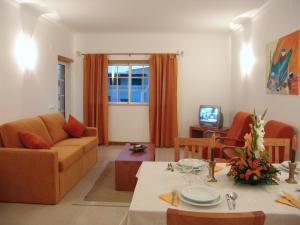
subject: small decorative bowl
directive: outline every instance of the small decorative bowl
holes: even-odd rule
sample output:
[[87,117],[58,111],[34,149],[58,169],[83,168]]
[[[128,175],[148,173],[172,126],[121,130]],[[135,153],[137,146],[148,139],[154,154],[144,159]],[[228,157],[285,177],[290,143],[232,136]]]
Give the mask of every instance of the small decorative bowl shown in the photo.
[[146,146],[141,144],[130,144],[130,146],[129,150],[133,152],[143,152],[146,148]]

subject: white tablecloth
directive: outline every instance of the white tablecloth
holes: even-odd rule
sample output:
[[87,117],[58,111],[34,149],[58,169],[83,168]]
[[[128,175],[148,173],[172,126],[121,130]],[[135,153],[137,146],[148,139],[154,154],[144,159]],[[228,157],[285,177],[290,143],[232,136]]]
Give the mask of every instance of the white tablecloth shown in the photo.
[[[213,183],[207,183],[204,178],[207,174],[207,170],[200,173],[200,175],[192,175],[193,184],[205,184],[217,188],[223,196],[229,192],[235,191],[238,195],[236,210],[229,211],[226,200],[216,206],[208,207],[197,207],[181,202],[177,208],[183,210],[210,212],[240,212],[262,210],[266,215],[265,225],[300,225],[300,210],[281,204],[274,202],[280,190],[286,190],[298,197],[300,196],[300,192],[296,192],[296,184],[287,184],[284,180],[288,175],[285,171],[280,175],[281,180],[279,185],[261,185],[255,186],[235,184],[233,180],[225,174],[230,170],[223,164],[217,164],[224,167],[223,171],[218,172],[215,176],[219,182]],[[140,168],[138,177],[138,181],[128,213],[121,223],[121,225],[166,225],[166,210],[173,206],[159,199],[158,195],[169,192],[175,189],[180,190],[188,185],[186,176],[178,172],[166,171],[167,162],[144,162]]]

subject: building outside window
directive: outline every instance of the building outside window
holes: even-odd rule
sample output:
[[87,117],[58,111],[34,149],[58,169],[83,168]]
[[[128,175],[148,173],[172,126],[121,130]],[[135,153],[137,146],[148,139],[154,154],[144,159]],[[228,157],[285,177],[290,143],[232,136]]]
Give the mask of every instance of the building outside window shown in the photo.
[[110,103],[127,104],[148,104],[149,100],[149,64],[130,64],[125,65],[117,64],[110,64],[108,68],[108,97]]
[[65,77],[66,69],[64,64],[60,63],[59,62],[57,66],[57,70],[58,88],[58,111],[62,113],[65,117]]

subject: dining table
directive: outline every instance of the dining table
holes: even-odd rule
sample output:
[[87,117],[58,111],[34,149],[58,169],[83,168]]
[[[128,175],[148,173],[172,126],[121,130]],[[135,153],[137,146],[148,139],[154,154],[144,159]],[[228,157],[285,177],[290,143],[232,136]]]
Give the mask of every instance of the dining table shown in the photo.
[[[277,185],[248,185],[235,183],[232,177],[226,176],[230,168],[226,163],[216,163],[221,171],[215,173],[216,182],[207,182],[208,168],[204,167],[199,173],[190,175],[189,180],[187,175],[178,170],[166,170],[168,162],[143,162],[137,174],[138,180],[129,209],[127,213],[119,225],[167,225],[167,209],[172,208],[189,211],[217,213],[227,213],[257,211],[263,211],[266,216],[265,225],[300,225],[300,211],[299,209],[282,204],[275,201],[280,195],[282,191],[288,192],[298,198],[300,197],[300,192],[296,190],[300,186],[298,178],[298,184],[288,184],[285,180],[288,176],[287,172],[283,171],[278,175],[279,180]],[[173,206],[169,203],[164,201],[159,198],[160,195],[171,192],[175,190],[179,192],[190,185],[203,185],[213,188],[219,192],[222,200],[219,204],[212,206],[196,206],[180,201],[177,207]],[[225,195],[234,191],[237,195],[235,210],[229,209]],[[275,168],[280,164],[274,164]]]

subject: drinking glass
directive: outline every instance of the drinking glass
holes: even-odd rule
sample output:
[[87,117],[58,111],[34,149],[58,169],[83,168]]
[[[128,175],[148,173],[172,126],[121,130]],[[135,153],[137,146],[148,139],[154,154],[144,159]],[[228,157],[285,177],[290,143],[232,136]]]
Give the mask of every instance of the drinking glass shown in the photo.
[[184,174],[186,174],[188,182],[188,185],[191,185],[191,174],[193,170],[194,166],[194,163],[192,159],[183,159],[182,166],[182,170]]

